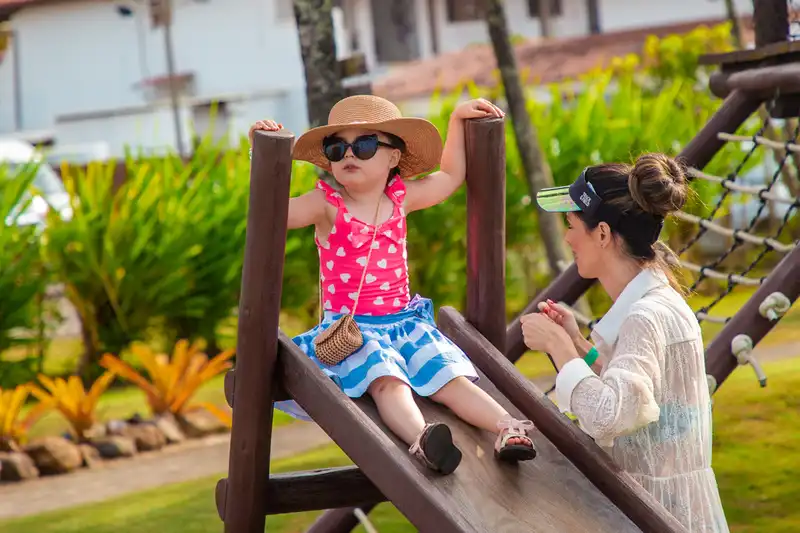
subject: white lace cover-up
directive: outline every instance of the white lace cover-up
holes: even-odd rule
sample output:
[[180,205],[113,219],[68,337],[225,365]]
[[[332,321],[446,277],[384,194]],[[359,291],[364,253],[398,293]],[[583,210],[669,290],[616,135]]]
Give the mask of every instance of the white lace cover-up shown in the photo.
[[663,272],[646,268],[628,284],[610,310],[591,332],[603,367],[600,376],[596,375],[582,359],[573,359],[559,371],[556,381],[556,400],[562,412],[573,412],[584,430],[692,533],[729,533],[711,463],[712,447],[712,420],[701,330],[694,314],[681,295],[670,287]]

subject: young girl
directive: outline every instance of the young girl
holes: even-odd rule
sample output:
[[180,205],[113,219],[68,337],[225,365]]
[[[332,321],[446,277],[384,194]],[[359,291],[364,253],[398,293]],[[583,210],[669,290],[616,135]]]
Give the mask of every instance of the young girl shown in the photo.
[[[465,178],[465,144],[463,124],[464,119],[505,116],[502,111],[484,99],[467,101],[453,111],[445,148],[434,125],[423,119],[402,117],[398,108],[383,98],[361,94],[339,101],[330,112],[328,125],[311,129],[297,139],[292,157],[309,162],[333,174],[337,188],[319,180],[315,189],[289,201],[288,225],[290,229],[315,225],[320,262],[320,296],[324,314],[321,324],[293,340],[349,396],[356,399],[366,393],[374,399],[383,422],[410,447],[409,452],[429,468],[447,475],[455,470],[462,458],[448,427],[441,423],[426,424],[411,391],[445,405],[466,422],[496,434],[495,456],[505,461],[530,460],[537,454],[527,433],[533,423],[517,420],[475,384],[479,376],[465,354],[436,328],[430,300],[418,296],[410,297],[406,245],[406,214],[441,203],[462,185]],[[364,345],[341,362],[330,367],[316,357],[314,339],[339,318],[351,314],[362,332]],[[310,418],[294,401],[276,402],[276,407],[302,420]],[[275,131],[283,127],[268,119],[250,127],[250,143],[255,130]],[[432,170],[441,162],[441,170],[414,181],[405,180]]]

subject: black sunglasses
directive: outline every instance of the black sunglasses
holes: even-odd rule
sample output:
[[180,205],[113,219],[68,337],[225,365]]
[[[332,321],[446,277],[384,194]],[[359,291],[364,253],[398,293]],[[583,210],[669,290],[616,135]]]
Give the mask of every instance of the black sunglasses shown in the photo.
[[323,141],[323,149],[326,157],[329,161],[336,162],[341,161],[344,157],[348,149],[351,148],[353,153],[358,159],[367,160],[373,157],[381,145],[390,148],[399,148],[392,144],[383,142],[378,139],[377,134],[358,136],[351,144],[336,136],[326,137]]

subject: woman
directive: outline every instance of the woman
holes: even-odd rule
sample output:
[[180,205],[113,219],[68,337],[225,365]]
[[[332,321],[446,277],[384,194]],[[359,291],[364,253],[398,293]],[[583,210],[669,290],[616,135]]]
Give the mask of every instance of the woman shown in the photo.
[[587,168],[571,186],[545,189],[536,197],[541,209],[565,212],[569,226],[566,239],[574,254],[579,273],[583,278],[598,279],[613,301],[613,305],[591,332],[596,348],[582,337],[572,313],[551,301],[539,305],[542,312],[524,316],[521,322],[527,347],[549,353],[557,365],[556,400],[562,412],[571,412],[590,436],[692,532],[729,532],[711,464],[711,414],[700,328],[664,258],[669,249],[657,240],[666,215],[683,207],[689,190],[682,166],[663,154],[648,154],[639,158],[633,167],[621,164],[604,164]]

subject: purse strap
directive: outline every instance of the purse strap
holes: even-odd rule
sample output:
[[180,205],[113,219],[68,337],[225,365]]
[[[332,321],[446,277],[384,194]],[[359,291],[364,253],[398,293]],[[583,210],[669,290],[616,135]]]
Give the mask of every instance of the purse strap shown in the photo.
[[[355,315],[358,304],[359,303],[360,295],[366,277],[367,271],[369,265],[374,243],[378,232],[377,222],[379,213],[380,206],[384,196],[383,191],[377,204],[373,222],[374,232],[369,246],[367,258],[364,267],[358,289],[356,295],[356,299],[352,310],[350,314],[351,318]],[[324,316],[322,293],[322,284],[321,277],[318,281],[319,309],[319,323],[322,323]]]

